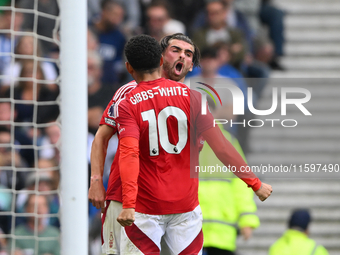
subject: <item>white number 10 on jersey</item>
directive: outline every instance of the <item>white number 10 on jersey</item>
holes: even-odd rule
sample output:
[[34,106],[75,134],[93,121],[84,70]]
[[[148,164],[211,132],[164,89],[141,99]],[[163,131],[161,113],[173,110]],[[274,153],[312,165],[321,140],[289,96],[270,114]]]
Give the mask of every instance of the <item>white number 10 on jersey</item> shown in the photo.
[[[158,136],[159,134],[160,143],[161,147],[168,153],[173,154],[179,154],[183,149],[186,145],[188,138],[188,134],[187,117],[183,110],[177,107],[172,106],[168,106],[160,111],[157,118],[154,109],[142,112],[141,114],[143,121],[148,121],[149,125],[149,146],[150,156],[155,156],[159,155]],[[169,142],[168,132],[167,119],[171,116],[176,118],[178,122],[178,141],[175,145]]]

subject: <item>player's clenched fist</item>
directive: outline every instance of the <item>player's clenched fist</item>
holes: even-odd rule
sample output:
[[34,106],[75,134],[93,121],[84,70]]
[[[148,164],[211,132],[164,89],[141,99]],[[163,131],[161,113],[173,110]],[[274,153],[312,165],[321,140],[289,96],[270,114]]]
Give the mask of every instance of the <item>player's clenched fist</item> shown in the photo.
[[259,198],[262,201],[266,200],[271,194],[272,192],[272,186],[268,184],[264,183],[262,183],[262,185],[259,190],[258,189],[255,193]]
[[117,220],[123,227],[127,226],[131,226],[135,220],[135,209],[133,208],[129,208],[125,209],[122,209],[121,213],[120,214],[117,219]]

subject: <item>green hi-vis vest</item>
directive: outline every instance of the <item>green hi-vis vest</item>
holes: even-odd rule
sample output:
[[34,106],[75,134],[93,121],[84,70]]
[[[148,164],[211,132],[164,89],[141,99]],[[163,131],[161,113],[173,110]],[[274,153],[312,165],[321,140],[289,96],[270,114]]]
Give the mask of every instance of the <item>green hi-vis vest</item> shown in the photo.
[[328,251],[322,246],[316,244],[314,240],[310,239],[306,234],[294,229],[289,229],[270,247],[269,251],[269,255],[329,255]]
[[[244,182],[231,173],[216,173],[200,172],[199,195],[199,200],[203,216],[203,225],[204,247],[213,247],[231,251],[235,251],[236,247],[237,228],[248,227],[256,228],[260,225],[259,218],[255,215],[257,208],[253,198],[254,195],[252,189],[248,188]],[[223,166],[207,143],[205,143],[200,154],[200,166],[216,165]],[[220,128],[225,137],[229,140],[244,159],[244,154],[237,140],[228,132],[221,125]]]

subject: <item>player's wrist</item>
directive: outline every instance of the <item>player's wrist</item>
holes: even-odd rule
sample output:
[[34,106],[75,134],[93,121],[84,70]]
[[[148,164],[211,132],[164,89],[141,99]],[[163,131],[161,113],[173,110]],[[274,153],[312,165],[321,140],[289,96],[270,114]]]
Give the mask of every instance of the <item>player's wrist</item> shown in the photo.
[[97,182],[102,181],[102,176],[100,175],[92,175],[90,179],[91,179],[91,182]]
[[135,207],[136,204],[133,202],[125,202],[127,203],[123,202],[122,207],[122,209],[135,209],[136,205]]
[[252,187],[253,191],[256,192],[260,190],[261,190],[262,186],[262,182],[258,179],[258,183],[257,181]]

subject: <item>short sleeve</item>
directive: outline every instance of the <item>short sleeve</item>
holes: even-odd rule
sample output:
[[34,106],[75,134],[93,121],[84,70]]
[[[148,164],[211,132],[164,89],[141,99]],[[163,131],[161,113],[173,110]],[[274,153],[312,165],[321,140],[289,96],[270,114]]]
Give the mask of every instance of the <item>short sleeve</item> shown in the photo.
[[102,116],[100,121],[100,125],[107,125],[113,128],[114,128],[115,132],[117,132],[116,120],[114,119],[116,118],[115,113],[115,108],[116,102],[119,102],[125,95],[127,93],[133,89],[134,89],[137,84],[135,81],[132,81],[125,85],[124,85],[118,89],[109,103],[106,108]]
[[114,106],[115,115],[115,120],[117,125],[117,129],[119,136],[120,139],[126,137],[133,137],[139,140],[140,138],[140,130],[136,119],[130,107],[130,105],[127,100],[123,100]]
[[111,99],[111,100],[104,111],[100,121],[100,124],[98,125],[106,125],[111,127],[114,128],[115,132],[117,132],[117,128],[114,113],[114,109],[115,103],[113,99]]

